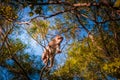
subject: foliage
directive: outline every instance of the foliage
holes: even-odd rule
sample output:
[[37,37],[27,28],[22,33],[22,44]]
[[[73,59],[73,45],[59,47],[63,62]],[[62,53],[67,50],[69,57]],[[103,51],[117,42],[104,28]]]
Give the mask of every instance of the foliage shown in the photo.
[[118,7],[119,9],[120,5],[120,1],[118,0],[116,0],[115,5],[114,3],[114,7]]
[[108,62],[105,64],[104,64],[103,68],[107,74],[109,74],[113,76],[117,76],[115,77],[120,78],[119,76],[120,72],[119,69],[120,71],[120,58],[115,58],[114,61]]
[[[36,42],[44,47],[47,45],[46,41],[50,40],[50,38],[57,34],[59,34],[63,36],[66,43],[65,42],[61,45],[62,47],[63,53],[67,53],[66,61],[63,66],[57,67],[53,67],[53,71],[52,68],[48,74],[49,75],[44,76],[44,78],[48,78],[50,80],[58,80],[58,79],[62,80],[75,79],[96,80],[100,80],[107,79],[109,75],[115,78],[120,79],[119,74],[120,76],[120,12],[119,8],[120,6],[120,1],[118,0],[18,0],[14,1],[8,0],[1,0],[0,3],[0,58],[0,66],[8,70],[8,72],[14,75],[12,76],[14,80],[17,79],[23,80],[31,78],[32,76],[36,74],[38,75],[41,69],[42,63],[40,59],[38,60],[39,57],[25,53],[26,47],[28,45],[24,45],[21,41],[17,40],[11,39],[10,35],[14,30],[15,32],[16,25],[22,24],[26,24],[19,27],[21,27],[27,31],[27,32]],[[21,17],[23,18],[22,12],[25,8],[29,8],[31,10],[28,12],[29,16],[29,21],[22,21]],[[13,60],[13,64],[8,64],[9,60]],[[39,43],[43,41],[44,45],[41,43]]]
[[[100,58],[104,56],[103,54],[101,55],[97,58],[96,55],[97,54],[99,53],[94,53],[97,51],[94,49],[96,51],[91,51],[91,47],[89,47],[85,39],[83,42],[84,43],[75,42],[72,44],[70,45],[74,46],[69,50],[68,55],[67,61],[66,62],[64,66],[60,68],[60,70],[55,72],[54,75],[58,76],[62,76],[63,78],[70,77],[68,78],[73,78],[78,77],[80,79],[84,78],[85,79],[100,79],[105,77],[100,73],[102,73],[101,68],[104,61],[103,62]],[[102,75],[101,76],[101,77],[98,76]],[[69,75],[66,75],[67,74]]]
[[[8,71],[6,71],[10,73],[8,74],[12,74],[12,80],[17,79],[18,79],[18,78],[22,80],[22,79],[26,79],[24,75],[22,70],[21,70],[19,65],[17,64],[15,63],[17,62],[13,60],[15,59],[11,58],[13,55],[18,62],[23,67],[27,74],[28,72],[29,74],[29,75],[33,76],[37,73],[40,73],[38,72],[39,70],[42,66],[41,61],[36,59],[38,58],[38,57],[34,55],[30,55],[30,54],[24,52],[24,49],[27,47],[20,42],[22,41],[17,40],[16,42],[15,40],[13,44],[11,44],[11,53],[9,53],[9,50],[6,48],[4,48],[2,49],[4,53],[1,53],[0,64],[1,67],[5,67]],[[3,75],[1,74],[0,74],[1,76]],[[40,57],[39,58],[40,60]]]
[[45,36],[46,36],[48,32],[49,22],[44,20],[38,20],[40,21],[37,20],[33,21],[33,22],[32,26],[28,28],[28,32],[36,39],[39,37],[39,33],[41,38],[45,38]]
[[[110,77],[111,75],[115,77],[119,78],[119,71],[120,67],[119,62],[119,58],[114,58],[115,60],[108,59],[106,55],[102,52],[98,50],[93,46],[92,47],[92,42],[87,39],[87,38],[85,39],[81,42],[75,42],[71,44],[72,48],[70,47],[69,51],[68,52],[68,57],[64,66],[63,66],[58,70],[55,71],[52,76],[55,78],[60,79],[67,79],[71,78],[74,79],[76,77],[80,78],[78,79],[83,79],[83,78],[87,80],[89,79],[93,80],[93,79],[97,80],[95,79],[106,79],[108,74]],[[113,57],[112,55],[111,57]]]
[[[0,14],[3,18],[4,19],[9,22],[10,22],[18,18],[17,14],[15,13],[17,12],[15,12],[13,7],[9,5],[4,5],[0,4]],[[1,18],[0,23],[2,20]]]

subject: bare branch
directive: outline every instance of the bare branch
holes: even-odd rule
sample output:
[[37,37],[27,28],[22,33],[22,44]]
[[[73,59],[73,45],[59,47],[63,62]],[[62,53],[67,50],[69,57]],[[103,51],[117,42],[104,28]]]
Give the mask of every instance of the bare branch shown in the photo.
[[103,49],[97,45],[96,41],[95,41],[93,36],[89,30],[83,25],[79,18],[79,15],[77,13],[76,16],[78,20],[78,21],[82,26],[84,29],[88,34],[88,36],[91,40],[95,47],[96,45],[97,49],[101,50],[101,51],[105,52],[104,49]]
[[[73,5],[69,2],[65,1],[66,2],[60,1],[56,1],[58,2],[52,1],[48,1],[50,2],[42,2],[38,3],[28,2],[28,4],[32,5],[30,4],[37,5],[62,5],[60,4],[64,5],[71,6]],[[22,4],[24,3],[19,2]]]
[[[4,33],[3,41],[4,41],[1,47],[0,46],[0,50],[1,50],[4,44],[5,42],[6,44],[6,48],[8,49],[9,53],[11,53],[11,49],[10,42],[8,40],[8,36],[13,29],[14,24],[8,31]],[[23,72],[27,80],[31,80],[30,79],[28,76],[26,71],[25,70],[17,60],[14,55],[10,54],[12,55],[10,55],[11,57],[20,68]]]
[[27,79],[27,80],[31,80],[30,79],[28,76],[26,71],[25,70],[17,60],[14,55],[13,57],[12,55],[12,58],[15,62],[20,68],[23,72]]
[[77,18],[79,23],[81,24],[79,25],[83,25],[82,26],[87,33],[89,33],[89,30],[84,26],[79,18],[79,16],[80,15],[76,14],[76,18]]
[[71,11],[76,9],[77,8],[72,8],[70,9],[69,9],[57,12],[53,14],[46,17],[45,18],[45,19],[48,18],[61,14],[67,12]]
[[115,18],[117,19],[111,19],[99,22],[96,23],[99,23],[104,24],[104,23],[112,21],[120,21],[120,18]]
[[[14,55],[11,55],[11,59],[15,61],[15,62],[23,72],[25,77],[26,77],[27,80],[31,80],[30,79],[25,69],[23,68]],[[8,47],[7,47],[9,51],[10,52],[11,52],[10,45],[9,47],[9,42],[7,42]]]

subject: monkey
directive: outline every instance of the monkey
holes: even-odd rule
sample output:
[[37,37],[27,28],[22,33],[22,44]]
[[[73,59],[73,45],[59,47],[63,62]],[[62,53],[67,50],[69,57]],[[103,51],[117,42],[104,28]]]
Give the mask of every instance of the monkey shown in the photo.
[[60,46],[61,42],[63,41],[63,37],[59,35],[56,35],[48,44],[48,45],[45,49],[42,55],[42,59],[44,64],[47,65],[48,61],[50,62],[49,66],[47,67],[51,68],[52,67],[54,63],[54,59],[55,55],[61,53]]

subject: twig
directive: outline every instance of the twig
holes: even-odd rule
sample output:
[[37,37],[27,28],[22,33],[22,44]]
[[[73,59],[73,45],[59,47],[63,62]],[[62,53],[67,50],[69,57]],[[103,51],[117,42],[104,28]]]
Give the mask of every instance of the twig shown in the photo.
[[32,21],[39,17],[43,17],[45,19],[50,18],[57,15],[67,12],[77,9],[75,8],[72,8],[68,9],[60,11],[57,12],[48,16],[42,16],[40,15],[36,16],[28,21],[24,22],[17,21],[16,23],[19,24],[28,24]]
[[49,58],[48,56],[47,63],[42,69],[40,72],[40,80],[42,80],[42,78],[44,71],[48,68]]
[[81,24],[83,28],[88,34],[88,36],[91,40],[95,47],[96,46],[100,51],[101,49],[104,53],[104,49],[103,49],[97,45],[96,41],[95,41],[93,36],[89,30],[82,24],[79,18],[79,16],[80,15],[76,14],[76,18],[77,18],[79,23]]
[[[31,80],[28,76],[26,71],[25,70],[17,60],[14,55],[11,55],[13,61],[14,59],[15,62],[23,72],[27,80]],[[8,47],[7,47],[9,51],[9,54],[11,52],[10,45],[9,47],[9,42],[7,42]]]
[[[6,41],[6,48],[8,49],[9,53],[11,53],[11,47],[10,47],[10,42],[7,40],[7,38],[10,33],[13,30],[13,25],[12,28],[9,29],[10,30],[6,32],[3,41]],[[30,78],[28,76],[25,70],[13,55],[11,55],[12,58],[15,62],[20,68],[23,72],[27,80],[30,80]],[[3,44],[2,46],[5,45]],[[7,40],[7,41],[6,40]]]
[[14,56],[12,56],[12,58],[15,62],[20,68],[23,72],[27,79],[27,80],[31,80],[28,76],[26,71],[25,70],[20,64]]

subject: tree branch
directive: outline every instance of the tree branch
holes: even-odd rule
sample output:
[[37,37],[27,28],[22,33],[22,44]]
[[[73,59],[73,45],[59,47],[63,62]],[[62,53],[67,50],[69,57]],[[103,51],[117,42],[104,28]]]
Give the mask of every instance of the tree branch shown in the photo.
[[[15,57],[14,55],[11,55],[12,58],[11,59],[15,61],[15,62],[23,72],[27,80],[31,80],[30,79],[28,76],[28,75],[26,71],[21,65]],[[8,47],[7,47],[9,51],[10,53],[11,51],[8,41],[7,43]]]
[[104,49],[103,49],[97,45],[96,41],[95,41],[93,36],[91,32],[82,24],[79,18],[79,16],[80,15],[76,14],[76,18],[77,18],[79,23],[81,24],[83,28],[88,34],[88,36],[91,40],[95,47],[96,46],[99,50],[103,50],[101,51],[105,52]]
[[[36,5],[61,5],[62,4],[63,5],[72,6],[72,4],[66,1],[65,2],[61,1],[55,1],[57,2],[53,1],[49,1],[47,2],[43,2],[37,3],[31,2],[27,2],[30,6],[31,4]],[[25,2],[20,2],[22,4]]]
[[26,71],[25,70],[20,64],[14,56],[12,56],[12,58],[19,67],[20,67],[27,79],[27,80],[31,80],[30,79],[28,76]]
[[111,19],[99,22],[96,23],[99,23],[104,24],[104,23],[112,21],[119,21],[120,19],[120,18],[115,18],[117,19]]
[[57,12],[53,14],[46,17],[45,16],[45,20],[46,18],[50,18],[57,15],[67,12],[77,9],[75,8],[71,8],[69,9]]
[[[16,56],[11,55],[11,57],[20,68],[23,72],[26,77],[27,80],[31,80],[30,79],[28,76],[26,71],[25,70],[17,60],[15,57]],[[9,33],[10,33],[13,28],[13,25],[12,28],[10,28],[9,32],[8,30],[4,37],[4,39],[6,42],[6,47],[8,50],[10,54],[11,52],[11,48],[10,44],[8,40],[6,41],[7,38]]]

